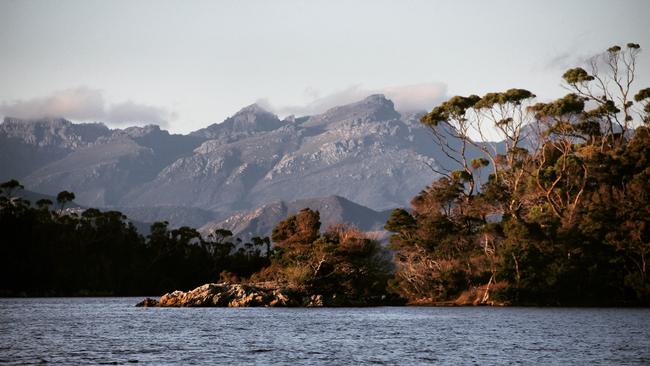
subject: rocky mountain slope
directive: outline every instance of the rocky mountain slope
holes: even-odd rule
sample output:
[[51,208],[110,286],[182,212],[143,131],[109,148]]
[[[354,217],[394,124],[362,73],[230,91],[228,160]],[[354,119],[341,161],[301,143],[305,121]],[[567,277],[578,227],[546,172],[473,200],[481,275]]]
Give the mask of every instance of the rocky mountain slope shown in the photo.
[[282,120],[257,105],[248,106],[224,121],[186,135],[174,135],[153,126],[110,129],[102,124],[75,124],[63,119],[21,120],[6,117],[0,128],[0,179],[17,178],[30,190],[54,195],[62,190],[74,191],[80,205],[119,208],[144,222],[175,210],[179,213],[169,222],[174,226],[180,223],[199,226],[208,221],[225,219],[234,213],[251,210],[276,202],[292,202],[297,200],[335,195],[378,211],[408,204],[409,200],[437,176],[429,167],[453,166],[432,139],[429,130],[420,124],[416,114],[402,115],[395,110],[392,102],[381,95],[372,95],[358,102],[333,108],[320,115]]
[[14,178],[22,178],[39,168],[63,158],[73,151],[89,146],[100,137],[110,134],[110,130],[103,124],[74,124],[61,118],[55,119],[25,120],[7,117],[0,126],[0,179],[4,181]]
[[[290,201],[306,198],[337,195],[373,209],[382,210],[407,204],[411,197],[432,181],[435,175],[429,167],[448,162],[430,138],[428,130],[417,121],[417,116],[402,116],[394,110],[392,102],[381,95],[373,95],[359,102],[332,109],[323,114],[300,121],[281,121],[262,118],[256,120],[281,127],[265,132],[260,132],[229,142],[219,139],[208,140],[195,149],[193,154],[179,159],[164,169],[151,181],[134,190],[125,196],[124,204],[145,205],[154,200],[166,205],[190,205],[223,213],[254,208],[275,201]],[[247,113],[260,113],[259,107],[251,111],[249,106]]]

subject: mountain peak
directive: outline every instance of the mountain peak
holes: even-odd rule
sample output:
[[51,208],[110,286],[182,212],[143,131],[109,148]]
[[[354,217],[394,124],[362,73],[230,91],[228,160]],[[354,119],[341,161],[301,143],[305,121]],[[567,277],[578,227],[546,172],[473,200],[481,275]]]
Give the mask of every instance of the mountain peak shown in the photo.
[[159,125],[151,124],[143,126],[135,126],[129,127],[123,130],[126,134],[134,138],[141,137],[151,134],[157,134],[163,132]]
[[373,94],[360,101],[332,108],[320,115],[315,116],[311,118],[308,124],[315,125],[326,124],[332,121],[357,120],[370,121],[386,121],[400,118],[400,114],[395,110],[393,102],[382,94]]
[[263,131],[268,131],[278,128],[282,123],[276,115],[266,110],[256,103],[255,103],[243,108],[234,115],[226,120],[222,123],[224,126],[228,126],[234,131],[244,132]]
[[364,99],[365,100],[363,101],[383,104],[388,103],[392,105],[392,101],[389,99],[383,94],[379,93],[380,94],[374,94],[370,95]]
[[272,113],[268,111],[257,103],[253,103],[253,104],[247,106],[238,111],[233,117],[244,114],[272,114]]
[[107,136],[111,133],[110,129],[101,123],[73,123],[63,118],[51,118],[25,119],[9,117],[5,117],[3,122],[0,126],[0,136],[21,140],[31,145],[46,146],[56,146],[68,148],[74,148],[92,143],[102,136]]
[[387,113],[390,115],[396,115],[396,118],[399,118],[399,113],[397,113],[394,107],[394,103],[383,94],[373,94],[356,103],[353,103],[353,105],[365,105],[370,106],[376,109]]
[[258,104],[254,103],[243,108],[220,123],[211,125],[207,127],[191,133],[192,135],[196,135],[212,139],[221,137],[228,138],[236,138],[236,136],[247,135],[274,130],[285,124],[274,114],[268,111]]

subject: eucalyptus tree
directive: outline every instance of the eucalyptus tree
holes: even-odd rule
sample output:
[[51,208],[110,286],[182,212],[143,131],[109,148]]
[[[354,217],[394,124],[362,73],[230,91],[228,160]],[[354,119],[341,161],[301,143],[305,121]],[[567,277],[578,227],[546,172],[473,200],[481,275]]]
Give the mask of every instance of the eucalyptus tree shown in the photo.
[[14,192],[14,191],[24,189],[24,186],[20,184],[17,180],[13,179],[9,180],[0,184],[0,192],[4,192],[8,198],[11,198]]
[[73,201],[75,198],[75,194],[72,192],[66,191],[62,191],[57,194],[57,195],[56,199],[59,205],[59,212],[62,213],[64,209],[66,204]]
[[[528,107],[536,96],[528,90],[514,88],[505,91],[488,93],[481,97],[474,95],[453,97],[422,117],[421,122],[430,128],[436,140],[445,154],[459,165],[462,169],[452,172],[441,172],[449,177],[467,183],[467,198],[479,192],[480,186],[480,170],[491,165],[493,183],[502,186],[511,192],[516,192],[524,174],[522,168],[514,169],[521,162],[521,157],[528,153],[524,146],[527,136],[525,128],[533,119]],[[480,151],[484,157],[473,158],[467,155],[468,146],[472,146]],[[460,144],[457,148],[448,140],[447,134]],[[515,209],[516,202],[511,202],[507,208],[511,211]]]
[[640,45],[636,43],[628,43],[624,48],[618,45],[613,45],[604,52],[589,59],[587,63],[587,71],[582,67],[573,68],[566,71],[563,76],[567,88],[577,95],[595,106],[592,110],[605,125],[605,133],[611,135],[619,134],[619,139],[625,137],[634,126],[634,119],[632,95],[633,91],[633,84],[637,76],[637,59],[641,49]]

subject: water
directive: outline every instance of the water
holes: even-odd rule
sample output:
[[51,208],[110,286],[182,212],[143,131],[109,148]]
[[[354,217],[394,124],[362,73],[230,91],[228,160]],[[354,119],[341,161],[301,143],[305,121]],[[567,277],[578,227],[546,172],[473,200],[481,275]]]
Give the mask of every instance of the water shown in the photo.
[[0,363],[15,364],[51,363],[56,364],[226,364],[292,365],[395,364],[413,365],[430,364],[468,365],[511,364],[569,364],[610,365],[615,364],[650,365],[650,309],[439,308],[407,307],[323,309],[211,308],[134,308],[137,298],[58,298],[54,299],[0,299]]

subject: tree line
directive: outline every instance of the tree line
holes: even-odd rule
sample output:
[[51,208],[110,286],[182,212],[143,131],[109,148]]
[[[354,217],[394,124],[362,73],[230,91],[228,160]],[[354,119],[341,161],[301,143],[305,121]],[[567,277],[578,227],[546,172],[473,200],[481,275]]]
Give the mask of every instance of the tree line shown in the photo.
[[76,210],[66,209],[66,204],[74,200],[74,193],[65,191],[58,194],[56,206],[50,199],[40,199],[34,204],[13,194],[23,187],[15,179],[0,185],[0,229],[3,238],[0,245],[0,295],[9,296],[135,295],[157,294],[178,289],[190,289],[200,284],[220,280],[236,280],[247,277],[267,265],[269,261],[266,250],[270,244],[269,238],[253,238],[249,243],[233,238],[229,230],[218,230],[204,239],[196,229],[188,227],[170,229],[167,222],[155,222],[148,237],[142,236],[124,214],[116,211],[103,212],[97,209]]

